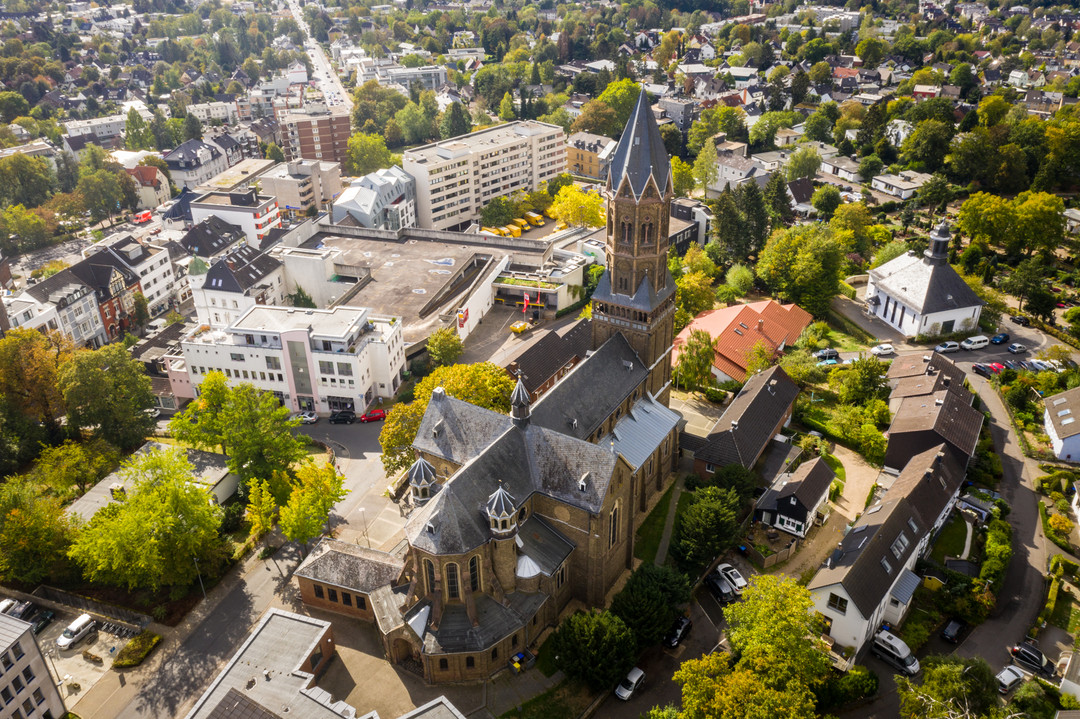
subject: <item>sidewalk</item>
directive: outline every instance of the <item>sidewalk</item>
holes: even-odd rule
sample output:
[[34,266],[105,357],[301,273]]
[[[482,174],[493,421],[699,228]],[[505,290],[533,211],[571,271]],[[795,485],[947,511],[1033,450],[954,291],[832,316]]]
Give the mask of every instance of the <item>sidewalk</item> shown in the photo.
[[681,472],[674,485],[674,490],[669,505],[664,527],[658,547],[654,563],[659,566],[663,565],[666,561],[680,497],[685,488],[684,483],[684,476]]

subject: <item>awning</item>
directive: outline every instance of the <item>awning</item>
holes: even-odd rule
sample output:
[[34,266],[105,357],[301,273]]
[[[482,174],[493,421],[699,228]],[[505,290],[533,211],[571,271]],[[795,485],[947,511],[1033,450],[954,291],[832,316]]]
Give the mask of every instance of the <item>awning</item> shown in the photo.
[[909,603],[921,582],[921,578],[909,570],[904,568],[894,584],[890,593],[892,597],[900,603],[905,605]]

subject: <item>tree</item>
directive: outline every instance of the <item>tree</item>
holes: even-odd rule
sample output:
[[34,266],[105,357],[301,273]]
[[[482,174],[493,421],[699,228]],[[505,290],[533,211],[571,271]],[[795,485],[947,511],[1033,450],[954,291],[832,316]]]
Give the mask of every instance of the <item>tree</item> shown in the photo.
[[589,132],[604,135],[610,137],[617,137],[623,126],[618,125],[615,111],[607,104],[598,99],[586,103],[581,112],[571,126],[571,132]]
[[1058,300],[1056,296],[1049,291],[1044,285],[1041,284],[1036,286],[1029,291],[1027,305],[1027,311],[1034,316],[1047,322],[1052,321]]
[[884,166],[883,161],[875,154],[871,154],[863,157],[859,164],[859,174],[864,182],[869,182],[881,172]]
[[118,460],[118,452],[104,441],[96,440],[84,443],[79,443],[69,440],[60,445],[44,448],[29,475],[34,481],[43,486],[47,486],[61,499],[84,494],[88,489],[110,472]]
[[706,142],[698,154],[693,166],[693,175],[698,187],[705,191],[717,183],[719,176],[719,170],[718,159],[715,144],[711,142]]
[[841,204],[842,200],[839,190],[833,185],[823,185],[816,190],[811,199],[811,203],[817,212],[825,219],[829,219],[835,211]]
[[272,160],[276,162],[284,162],[285,160],[284,153],[278,145],[274,143],[269,143],[266,148],[265,155],[266,159]]
[[811,65],[809,72],[809,77],[814,84],[819,85],[831,79],[832,75],[832,68],[827,61],[821,61]]
[[775,351],[762,341],[758,341],[753,344],[744,354],[746,365],[746,381],[755,374],[768,368],[772,365],[776,357]]
[[1005,199],[993,194],[978,192],[971,196],[962,204],[958,215],[957,226],[960,230],[973,239],[980,239],[989,244],[1006,244],[1013,231],[1017,218],[1013,206]]
[[806,687],[796,682],[785,684],[761,676],[751,668],[740,665],[732,668],[732,656],[723,652],[716,652],[683,662],[672,679],[682,687],[682,710],[678,715],[678,719],[757,719],[767,717],[783,717],[787,719],[812,719],[817,716],[814,694]]
[[156,146],[153,134],[147,122],[134,107],[129,110],[126,120],[124,136],[124,145],[126,149],[134,151],[141,150],[155,150]]
[[546,185],[546,189],[553,201],[558,195],[560,190],[564,187],[574,185],[573,177],[568,173],[563,172],[547,181]]
[[786,222],[794,215],[783,174],[777,171],[770,174],[763,193],[765,205],[770,216],[778,220]]
[[70,340],[56,331],[44,333],[24,328],[16,328],[8,331],[0,341],[0,394],[10,409],[32,422],[45,424],[48,429],[55,430],[59,417],[65,413],[64,399],[58,381],[61,366],[70,359],[72,352]]
[[829,303],[839,290],[839,274],[842,258],[842,252],[826,227],[800,226],[774,233],[763,249],[755,269],[757,275],[775,292],[784,299],[798,304],[816,317],[823,317],[828,311]]
[[864,203],[858,202],[842,205],[835,210],[829,224],[834,236],[844,245],[848,251],[853,251],[863,255],[868,255],[871,249],[872,242],[870,232],[873,220],[868,209]]
[[0,92],[0,116],[4,123],[10,124],[14,119],[28,115],[30,111],[29,104],[21,93],[10,91]]
[[508,224],[515,216],[516,209],[512,201],[506,197],[494,197],[481,211],[481,221],[483,226],[492,227],[499,227]]
[[278,510],[278,505],[267,481],[252,477],[249,481],[248,498],[248,504],[245,515],[250,524],[249,539],[259,540],[272,530],[275,522]]
[[792,77],[790,82],[789,89],[792,99],[792,104],[797,105],[803,102],[810,88],[810,77],[805,71],[799,68]]
[[124,199],[123,190],[118,179],[117,174],[107,169],[101,169],[94,172],[83,175],[78,179],[76,190],[83,199],[86,207],[90,212],[92,221],[99,222],[110,217],[119,211]]
[[787,167],[787,176],[788,180],[794,180],[802,178],[813,178],[817,173],[820,167],[822,161],[820,156],[816,150],[810,147],[801,147],[792,154]]
[[690,601],[691,594],[689,582],[684,575],[669,567],[645,563],[632,572],[622,590],[613,597],[610,608],[611,613],[622,620],[634,632],[639,650],[659,642],[676,618],[682,614],[681,607]]
[[142,363],[132,357],[123,345],[111,344],[96,350],[82,350],[77,352],[59,369],[58,384],[67,407],[67,424],[70,430],[76,432],[88,430],[95,436],[121,449],[130,450],[142,443],[155,424],[155,419],[145,411],[155,405],[150,379],[145,373]]
[[148,306],[148,302],[145,296],[142,292],[137,291],[133,295],[133,309],[132,318],[133,324],[137,327],[143,327],[150,320],[150,316]]
[[20,204],[28,208],[36,207],[50,196],[54,183],[54,175],[47,161],[43,158],[19,153],[0,159],[0,204],[5,205]]
[[1001,290],[1018,297],[1018,311],[1023,309],[1024,298],[1031,295],[1033,291],[1042,286],[1044,279],[1044,270],[1043,263],[1035,258],[1029,258],[1019,263],[1012,273],[1001,282]]
[[1062,198],[1051,193],[1028,191],[1017,196],[1013,202],[1016,217],[1015,232],[1018,241],[1026,254],[1030,256],[1035,251],[1053,252],[1064,243],[1065,231],[1064,205]]
[[678,157],[672,157],[671,163],[674,191],[675,195],[681,197],[688,197],[695,187],[696,181],[694,177],[694,166],[685,162]]
[[345,162],[345,173],[355,176],[363,176],[380,169],[389,167],[393,164],[391,154],[383,137],[379,135],[355,133],[348,140]]
[[875,356],[857,358],[849,365],[843,365],[836,368],[829,374],[829,384],[837,389],[841,403],[852,405],[864,405],[874,399],[883,399],[887,366]]
[[211,560],[219,543],[218,530],[221,520],[221,509],[207,500],[206,489],[190,481],[194,471],[181,449],[141,453],[128,461],[121,471],[122,479],[134,484],[125,501],[103,507],[78,534],[68,554],[92,582],[120,585],[132,589],[157,589],[163,585],[175,587],[187,586],[196,579],[197,568],[194,559]]
[[895,258],[903,255],[909,250],[906,242],[899,240],[894,240],[879,248],[874,255],[870,268],[872,269],[881,266]]
[[296,291],[289,296],[294,307],[316,309],[317,305],[311,296],[304,290],[302,286],[297,285]]
[[622,620],[609,611],[593,610],[589,612],[577,612],[565,618],[551,638],[558,665],[568,676],[582,680],[595,691],[608,688],[625,675],[634,663],[636,643],[633,633]]
[[429,338],[427,344],[428,352],[434,366],[439,367],[454,364],[461,355],[463,350],[463,345],[460,335],[452,328],[439,328]]
[[863,62],[863,66],[872,68],[877,67],[888,48],[887,43],[875,37],[870,37],[859,42],[855,49],[855,53]]
[[202,139],[203,131],[202,124],[195,115],[188,114],[183,121],[182,133],[184,141],[195,139]]
[[464,135],[469,133],[472,128],[472,123],[467,113],[459,102],[452,102],[446,111],[440,123],[440,134],[443,139]]
[[733,546],[739,535],[738,514],[742,502],[734,490],[715,487],[703,487],[696,492],[692,503],[678,519],[672,543],[672,549],[679,565],[689,573],[697,575],[707,562]]
[[940,173],[935,173],[919,189],[917,197],[920,205],[935,208],[942,206],[951,198],[952,192],[948,182],[944,176]]
[[714,293],[711,277],[701,271],[685,273],[676,282],[676,304],[693,318],[705,310],[712,309],[714,302]]
[[712,376],[711,371],[715,357],[715,351],[712,338],[706,330],[692,330],[678,357],[678,376],[685,389],[695,389],[710,383]]
[[914,131],[905,140],[902,149],[905,161],[909,163],[919,163],[926,171],[933,172],[938,170],[942,165],[953,135],[953,128],[944,122],[932,119],[928,119],[918,124]]
[[928,719],[951,719],[955,717],[982,717],[999,706],[993,670],[983,658],[966,658],[955,656],[929,656],[923,660],[923,682],[916,686],[906,677],[896,676],[897,691],[900,698],[901,715],[908,717],[924,717]]
[[554,201],[549,209],[554,216],[569,226],[588,227],[599,227],[604,224],[603,213],[603,200],[597,192],[592,191],[584,192],[574,184],[560,189]]
[[491,363],[449,365],[437,368],[416,385],[413,402],[395,404],[388,413],[379,437],[383,453],[381,458],[385,472],[390,475],[408,466],[414,458],[411,448],[424,413],[436,387],[441,387],[447,395],[480,407],[504,413],[510,411],[510,397],[515,385],[514,380],[501,368]]
[[752,289],[754,281],[754,275],[753,270],[746,266],[741,264],[736,264],[727,270],[725,277],[725,284],[731,287],[737,292],[739,296],[745,296]]
[[297,480],[293,487],[287,504],[280,508],[280,524],[282,532],[288,539],[306,545],[314,538],[320,535],[333,507],[349,493],[343,487],[344,478],[331,464],[325,464],[320,467],[309,461],[304,463],[297,472]]
[[669,155],[674,157],[681,154],[683,141],[682,134],[676,126],[672,123],[665,123],[659,127],[660,134],[666,150]]
[[40,496],[35,480],[17,475],[0,484],[0,545],[5,548],[0,554],[0,579],[7,582],[14,581],[29,585],[36,584],[49,577],[54,577],[61,573],[74,530],[74,520],[65,514],[63,506],[58,499]]
[[509,90],[503,96],[499,106],[499,110],[498,114],[500,119],[504,121],[511,121],[516,119],[515,109],[512,96]]

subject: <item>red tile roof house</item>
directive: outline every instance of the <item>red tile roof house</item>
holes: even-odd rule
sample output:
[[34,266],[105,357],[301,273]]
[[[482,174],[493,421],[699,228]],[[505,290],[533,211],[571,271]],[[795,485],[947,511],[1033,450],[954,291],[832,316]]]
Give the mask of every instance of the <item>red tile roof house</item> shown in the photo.
[[761,342],[777,355],[795,342],[804,329],[813,322],[811,314],[794,304],[784,305],[774,300],[764,300],[758,302],[736,305],[704,312],[697,317],[675,337],[672,355],[673,367],[677,365],[682,348],[694,330],[704,330],[713,338],[716,351],[711,374],[720,382],[731,380],[744,381],[746,377],[747,355],[754,346]]

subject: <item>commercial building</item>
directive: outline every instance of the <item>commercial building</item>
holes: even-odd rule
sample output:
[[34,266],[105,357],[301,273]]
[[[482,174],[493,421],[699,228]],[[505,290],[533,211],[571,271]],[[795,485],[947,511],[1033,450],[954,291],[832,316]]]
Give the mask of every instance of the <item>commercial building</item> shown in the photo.
[[335,162],[299,159],[277,165],[260,177],[261,188],[264,193],[277,199],[280,211],[291,217],[303,216],[312,208],[320,212],[342,192],[340,163]]
[[252,245],[243,245],[218,260],[209,268],[200,258],[194,258],[188,266],[188,278],[198,319],[201,325],[217,328],[226,327],[256,304],[269,305],[281,304],[285,300],[286,287],[282,263],[277,259],[262,253]]
[[403,157],[403,167],[416,181],[419,226],[426,229],[451,229],[464,227],[478,219],[481,209],[493,199],[521,190],[534,191],[545,182],[566,169],[566,145],[564,129],[556,125],[534,121],[524,121],[505,124],[406,151]]
[[346,160],[348,139],[351,133],[351,118],[347,112],[306,112],[302,110],[291,110],[278,116],[283,141],[283,150],[287,160],[303,159],[312,160],[321,160],[342,163]]
[[169,169],[173,182],[180,188],[193,188],[204,183],[225,170],[228,166],[226,158],[219,148],[201,140],[192,139],[185,142],[163,156]]
[[347,218],[362,227],[397,231],[403,228],[416,226],[417,217],[416,184],[412,176],[399,167],[393,166],[369,174],[355,181],[340,193],[332,207],[331,219],[334,224],[345,222]]
[[377,399],[393,396],[400,384],[405,358],[400,318],[374,317],[367,308],[341,307],[324,310],[259,305],[250,307],[241,317],[224,329],[208,330],[201,328],[181,342],[187,374],[196,388],[210,371],[221,371],[231,384],[248,382],[275,395],[285,406],[297,411],[317,411],[323,413],[346,409],[362,412]]
[[93,245],[84,252],[85,256],[117,263],[138,278],[141,292],[147,301],[147,308],[151,318],[169,309],[173,295],[174,273],[168,251],[162,248],[142,243],[129,235],[107,245],[100,243]]
[[193,223],[198,223],[213,216],[242,229],[248,242],[258,246],[268,232],[281,226],[278,202],[274,196],[258,194],[255,188],[238,192],[210,192],[192,200],[190,204]]
[[67,710],[32,631],[31,623],[0,613],[0,717],[7,719],[61,719],[67,714]]

